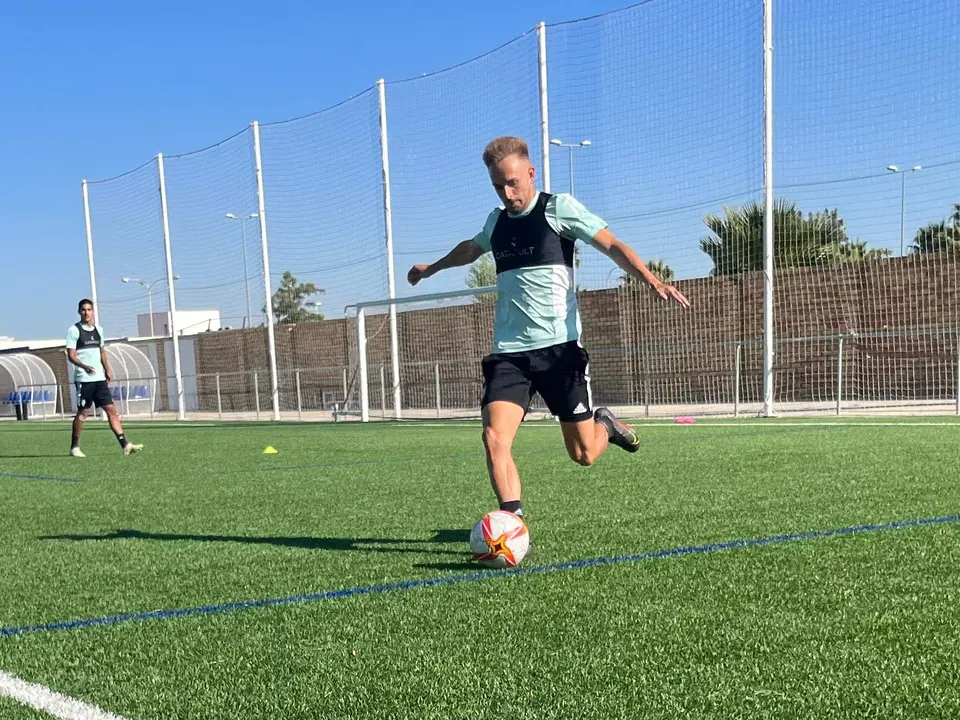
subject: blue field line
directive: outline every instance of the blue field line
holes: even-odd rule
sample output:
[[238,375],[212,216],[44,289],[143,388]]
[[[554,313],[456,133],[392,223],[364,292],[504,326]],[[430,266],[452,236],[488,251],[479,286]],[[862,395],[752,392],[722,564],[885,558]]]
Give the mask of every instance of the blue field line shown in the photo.
[[70,478],[64,477],[22,473],[0,472],[0,478],[24,479],[35,480],[42,480],[69,483],[81,483],[85,480],[77,478]]
[[521,567],[504,570],[485,570],[469,573],[335,590],[277,598],[234,602],[196,607],[121,614],[110,616],[62,621],[58,622],[0,628],[0,637],[70,630],[132,622],[181,618],[332,600],[488,580],[628,563],[738,549],[862,533],[955,523],[960,521],[960,514],[945,516],[795,533],[759,538],[676,548],[628,555],[576,560],[541,566]]

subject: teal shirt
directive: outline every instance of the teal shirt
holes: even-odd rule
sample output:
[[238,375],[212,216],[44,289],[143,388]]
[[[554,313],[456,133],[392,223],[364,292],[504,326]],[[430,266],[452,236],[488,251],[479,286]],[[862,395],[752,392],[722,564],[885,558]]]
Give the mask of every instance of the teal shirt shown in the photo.
[[[570,341],[579,341],[582,332],[572,270],[564,265],[548,265],[507,271],[497,274],[497,300],[494,325],[494,352],[515,352],[535,350]],[[569,194],[557,194],[550,198],[545,209],[546,222],[559,235],[572,241],[580,241],[593,245],[593,237],[608,224],[589,211],[578,201]],[[490,252],[492,232],[503,208],[496,208],[489,215],[482,229],[472,240],[485,251]],[[527,207],[519,214],[508,213],[508,217],[520,217],[531,213],[539,197],[538,193]]]
[[[100,326],[96,326],[100,339],[100,347],[91,347],[81,348],[77,350],[78,359],[83,363],[94,368],[94,373],[89,374],[82,368],[73,365],[74,382],[97,382],[106,380],[105,370],[101,358],[101,349],[104,344],[104,335],[103,330]],[[77,349],[80,333],[75,324],[68,329],[66,344],[67,349]],[[84,330],[93,331],[94,327],[90,326],[84,326]]]

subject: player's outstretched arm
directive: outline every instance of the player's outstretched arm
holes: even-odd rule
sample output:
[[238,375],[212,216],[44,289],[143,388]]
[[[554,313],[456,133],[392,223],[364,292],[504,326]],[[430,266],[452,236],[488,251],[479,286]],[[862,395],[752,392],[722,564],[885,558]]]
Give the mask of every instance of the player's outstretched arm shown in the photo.
[[409,283],[415,286],[422,280],[432,276],[442,270],[471,264],[483,255],[485,250],[472,239],[461,242],[446,255],[432,264],[416,264],[409,270],[407,278]]
[[613,260],[619,267],[632,276],[646,281],[658,294],[661,298],[673,300],[684,307],[690,307],[690,302],[674,287],[661,282],[646,266],[640,257],[628,246],[616,238],[606,227],[596,233],[593,238],[593,243],[595,247]]

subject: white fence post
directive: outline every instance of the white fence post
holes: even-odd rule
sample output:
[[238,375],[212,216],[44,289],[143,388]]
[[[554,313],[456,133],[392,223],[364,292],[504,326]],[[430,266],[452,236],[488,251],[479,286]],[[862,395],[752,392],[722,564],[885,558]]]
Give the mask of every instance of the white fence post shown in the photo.
[[435,384],[436,400],[437,418],[441,417],[442,413],[441,392],[440,371],[440,367],[439,363],[435,363]]
[[302,402],[301,385],[300,378],[301,374],[299,368],[295,372],[295,379],[297,403],[297,408],[298,420],[302,420]]
[[[393,300],[396,296],[392,217],[390,172],[386,108],[385,81],[381,79],[377,83],[378,89],[381,156],[384,218],[387,264],[388,297]],[[391,304],[389,308],[390,344],[395,417],[399,419],[402,415],[402,403],[400,379],[399,350],[399,342],[397,324],[397,309],[395,304]]]
[[739,417],[739,410],[741,391],[741,374],[742,352],[742,343],[737,343],[735,350],[734,370],[735,374],[734,379],[734,417]]
[[546,52],[546,26],[544,22],[540,22],[537,27],[538,47],[538,69],[539,103],[541,134],[541,170],[542,174],[541,183],[544,192],[550,193],[551,183],[549,129],[549,109],[547,79]]
[[957,335],[957,374],[956,397],[956,414],[960,416],[960,334]]
[[357,315],[358,351],[359,366],[358,370],[359,376],[361,413],[361,422],[369,422],[369,393],[367,373],[366,339],[365,326],[365,308],[358,308]]
[[181,363],[174,283],[174,276],[170,241],[169,220],[165,182],[164,165],[162,153],[157,155],[157,159],[161,208],[169,304],[170,321],[169,325],[174,358],[174,368],[179,420],[185,420],[185,401]]
[[837,365],[837,379],[836,402],[836,413],[839,417],[841,413],[842,407],[843,373],[843,359],[844,337],[841,335],[839,339]]
[[386,419],[386,395],[385,370],[383,364],[380,367],[380,381],[381,403],[381,418]]
[[763,0],[764,39],[763,72],[764,85],[763,104],[764,132],[764,224],[763,247],[764,264],[763,339],[763,395],[762,416],[771,417],[775,416],[774,401],[774,247],[773,241],[774,229],[773,134],[773,0]]
[[267,316],[268,348],[268,356],[271,386],[271,399],[273,420],[280,421],[278,374],[277,367],[274,319],[272,308],[272,290],[270,272],[266,216],[259,125],[255,120],[252,124],[255,166],[261,246]]
[[218,416],[218,420],[222,420],[222,399],[221,392],[220,373],[217,373],[215,377],[216,383],[217,409]]
[[95,265],[93,249],[91,216],[90,215],[88,184],[86,180],[82,180],[82,191],[85,222],[85,228],[87,251],[91,290],[91,294],[90,298],[93,304],[95,322],[99,322],[97,289],[95,271]]

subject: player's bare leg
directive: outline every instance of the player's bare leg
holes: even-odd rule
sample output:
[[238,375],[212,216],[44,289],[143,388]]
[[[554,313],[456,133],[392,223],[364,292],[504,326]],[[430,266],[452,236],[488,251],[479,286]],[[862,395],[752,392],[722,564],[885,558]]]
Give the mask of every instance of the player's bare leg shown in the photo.
[[515,512],[520,509],[521,485],[518,471],[512,456],[512,447],[516,434],[525,414],[524,408],[514,403],[505,401],[494,401],[483,407],[483,439],[491,484],[502,509],[507,509]]
[[606,426],[591,418],[578,422],[562,422],[561,427],[566,448],[571,459],[581,465],[586,466],[592,465],[604,452],[607,448],[609,443],[609,433]]
[[83,426],[88,414],[85,409],[80,409],[76,414],[73,420],[72,427],[72,438],[70,455],[76,457],[85,457],[85,455],[79,447],[79,441]]
[[125,455],[129,455],[142,449],[143,446],[131,443],[125,437],[119,416],[114,405],[106,405],[103,409],[107,416],[111,428],[120,443]]

